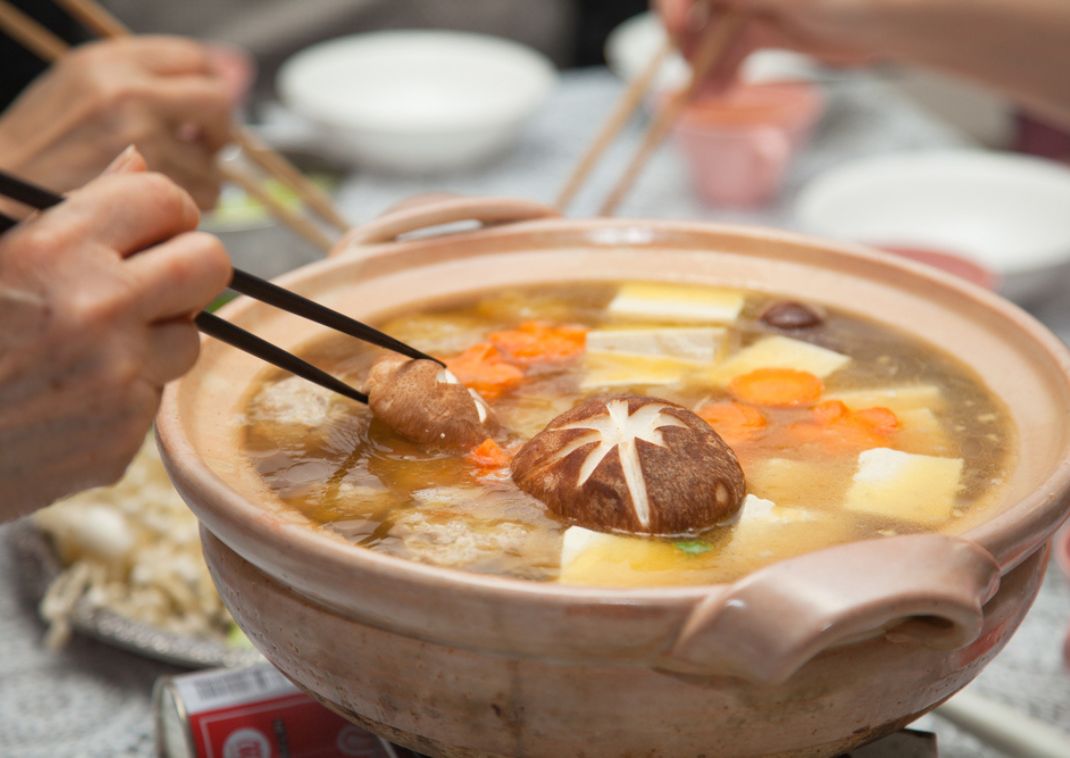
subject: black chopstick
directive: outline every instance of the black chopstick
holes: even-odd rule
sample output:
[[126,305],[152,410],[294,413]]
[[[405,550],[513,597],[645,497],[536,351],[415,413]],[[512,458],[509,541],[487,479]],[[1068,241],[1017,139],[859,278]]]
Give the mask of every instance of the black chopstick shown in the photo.
[[364,341],[416,359],[430,360],[444,367],[444,363],[439,359],[422,352],[370,326],[242,270],[235,268],[229,288],[258,300]]
[[[230,287],[241,293],[359,339],[395,351],[413,358],[430,360],[442,365],[442,361],[426,354],[371,327],[239,269],[234,269]],[[198,328],[204,333],[315,383],[352,399],[367,403],[367,396],[296,356],[212,314],[201,312],[194,320]],[[65,199],[61,196],[0,171],[0,194],[37,210],[43,210],[56,206]],[[0,214],[0,234],[16,224],[14,220]]]
[[201,332],[217,339],[300,377],[359,402],[367,404],[368,396],[344,383],[324,371],[265,340],[211,313],[201,312],[194,319],[196,325]]

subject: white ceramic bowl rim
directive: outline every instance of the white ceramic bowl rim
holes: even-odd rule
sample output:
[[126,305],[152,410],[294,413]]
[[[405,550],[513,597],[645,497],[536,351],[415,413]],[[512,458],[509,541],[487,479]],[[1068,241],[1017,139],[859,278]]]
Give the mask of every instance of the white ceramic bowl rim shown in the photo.
[[557,78],[551,63],[537,51],[508,39],[474,33],[439,30],[397,30],[354,35],[319,44],[297,54],[283,65],[278,78],[281,97],[289,106],[315,120],[335,128],[410,134],[458,132],[491,124],[519,122],[539,106]]
[[[877,245],[887,244],[939,249],[971,257],[1004,275],[1038,270],[1070,262],[1070,169],[1045,160],[1028,156],[963,148],[894,153],[853,160],[818,177],[800,193],[793,212],[806,232]],[[937,219],[930,226],[925,218]]]

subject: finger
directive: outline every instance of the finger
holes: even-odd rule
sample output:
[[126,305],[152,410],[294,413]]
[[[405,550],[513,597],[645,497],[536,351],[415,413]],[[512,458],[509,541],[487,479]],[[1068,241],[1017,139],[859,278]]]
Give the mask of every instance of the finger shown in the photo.
[[146,93],[148,100],[159,115],[177,129],[182,125],[191,124],[197,128],[198,138],[214,154],[233,139],[233,117],[229,93],[224,80],[192,76],[161,78],[156,80],[150,93]]
[[[33,231],[43,236],[64,239],[76,235],[126,256],[151,245],[196,228],[200,214],[190,196],[171,180],[158,173],[105,174],[70,194],[65,202],[41,214],[39,223]],[[59,252],[65,247],[51,244]]]
[[185,142],[175,139],[161,146],[162,151],[156,159],[156,168],[168,176],[187,191],[201,210],[211,210],[218,200],[222,182],[222,175],[214,154],[198,142]]
[[204,308],[226,287],[231,275],[231,265],[225,249],[216,237],[202,232],[189,232],[130,257],[124,263],[125,272],[129,276],[141,307],[140,312],[147,323],[188,316]]
[[164,76],[191,74],[214,75],[216,70],[207,46],[187,38],[159,35],[139,35],[123,39],[121,44],[133,59],[147,70]]
[[191,320],[183,318],[158,323],[149,328],[144,359],[145,378],[156,386],[161,387],[168,382],[183,375],[193,367],[199,354],[200,340],[199,333]]
[[671,38],[678,40],[683,36],[687,22],[689,10],[695,0],[656,0],[655,6],[668,33]]
[[135,145],[128,145],[105,169],[103,174],[141,173],[147,171],[147,164],[145,159],[137,149]]

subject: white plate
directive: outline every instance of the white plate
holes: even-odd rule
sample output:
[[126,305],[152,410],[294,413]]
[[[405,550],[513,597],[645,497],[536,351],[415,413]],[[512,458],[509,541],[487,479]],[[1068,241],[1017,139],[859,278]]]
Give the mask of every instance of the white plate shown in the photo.
[[1026,302],[1056,289],[1070,266],[1070,171],[1060,165],[1031,157],[974,150],[944,150],[885,155],[856,161],[824,173],[802,190],[794,206],[798,224],[811,233],[877,245],[883,244],[936,249],[969,257],[998,273],[1003,295]]
[[542,55],[517,43],[496,37],[448,31],[427,30],[384,32],[345,37],[310,47],[285,63],[279,74],[278,89],[288,107],[318,125],[337,152],[360,164],[407,172],[441,171],[477,162],[505,149],[514,140],[525,120],[542,104],[555,81],[555,71]]

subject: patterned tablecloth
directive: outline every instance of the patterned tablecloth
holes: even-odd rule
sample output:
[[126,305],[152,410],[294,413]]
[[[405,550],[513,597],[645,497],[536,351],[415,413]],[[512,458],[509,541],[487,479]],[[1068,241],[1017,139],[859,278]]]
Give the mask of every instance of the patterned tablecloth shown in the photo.
[[[78,639],[56,654],[41,648],[43,629],[32,605],[19,597],[20,572],[0,530],[0,756],[15,758],[55,758],[59,756],[145,756],[153,754],[150,689],[155,678],[175,670],[87,639]],[[828,112],[814,141],[793,167],[781,204],[758,213],[716,213],[702,206],[689,191],[679,156],[672,149],[661,150],[620,212],[624,215],[658,218],[706,218],[791,227],[788,211],[792,197],[807,180],[827,167],[861,156],[883,152],[958,145],[957,136],[898,98],[881,83],[853,75],[830,87]],[[339,201],[355,220],[367,220],[404,196],[441,188],[464,193],[524,196],[549,201],[620,89],[608,72],[594,70],[566,75],[541,115],[532,121],[515,151],[489,166],[444,178],[395,178],[356,174],[343,185]],[[1070,584],[1053,566],[1033,610],[1006,649],[970,687],[980,694],[1007,703],[1044,721],[1070,729],[1070,674],[1061,661],[1061,642],[1070,620]],[[241,266],[274,275],[307,259],[281,232],[275,245],[238,252]],[[943,758],[969,758],[999,755],[939,719],[928,716],[920,726],[937,731]],[[1070,339],[1070,300],[1038,306],[1036,314],[1065,339]],[[575,206],[578,214],[590,213],[616,177],[611,170],[597,172]],[[640,127],[633,125],[609,154],[603,166],[621,166],[619,158],[635,147]]]

